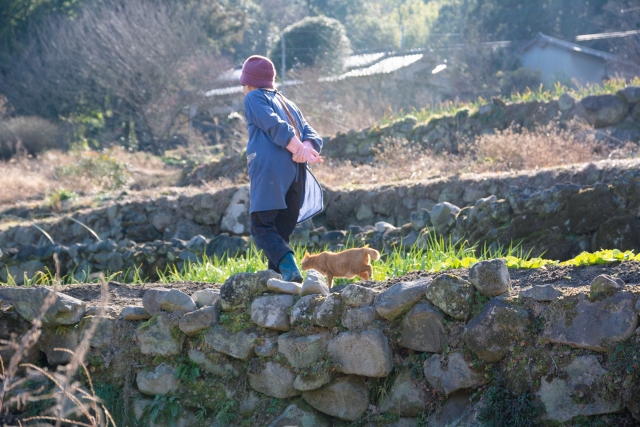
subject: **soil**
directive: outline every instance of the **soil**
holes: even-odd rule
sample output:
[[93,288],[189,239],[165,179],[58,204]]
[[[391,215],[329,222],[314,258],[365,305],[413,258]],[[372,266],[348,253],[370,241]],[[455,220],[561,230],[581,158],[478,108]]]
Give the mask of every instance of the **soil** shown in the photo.
[[[561,287],[575,288],[589,285],[593,279],[599,275],[604,274],[620,278],[629,286],[640,286],[640,262],[634,261],[627,262],[578,267],[572,266],[548,266],[537,269],[515,269],[509,270],[512,286],[515,290],[520,287],[551,284]],[[153,283],[132,285],[115,282],[108,282],[109,314],[117,316],[123,307],[131,305],[142,306],[142,297],[145,291],[152,288],[160,287],[179,290],[189,295],[200,289],[220,289],[220,283],[197,282]],[[66,294],[87,302],[91,305],[101,305],[102,286],[97,284],[83,284],[79,285],[66,285],[60,290]],[[407,282],[425,278],[434,277],[441,273],[435,273],[424,271],[416,271],[403,276],[393,278],[382,282],[368,281],[357,282],[360,285],[382,291],[399,282]],[[447,272],[468,280],[468,269],[456,269]],[[331,292],[340,292],[344,286],[335,286]]]

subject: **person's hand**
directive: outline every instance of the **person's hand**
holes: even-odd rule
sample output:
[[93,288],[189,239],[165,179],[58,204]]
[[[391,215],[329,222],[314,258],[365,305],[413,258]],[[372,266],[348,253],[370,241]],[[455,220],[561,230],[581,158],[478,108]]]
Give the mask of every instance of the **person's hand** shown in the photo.
[[309,141],[304,141],[301,146],[297,152],[293,154],[293,161],[299,163],[307,163],[312,164],[319,163],[323,162],[323,158],[319,154],[313,147],[313,144]]

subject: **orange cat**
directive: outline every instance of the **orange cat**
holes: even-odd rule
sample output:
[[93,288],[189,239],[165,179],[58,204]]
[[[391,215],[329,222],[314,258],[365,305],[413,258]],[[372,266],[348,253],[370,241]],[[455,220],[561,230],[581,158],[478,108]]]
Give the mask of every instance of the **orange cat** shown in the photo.
[[301,263],[301,268],[304,270],[314,269],[327,277],[328,285],[331,289],[334,277],[351,278],[357,276],[365,280],[372,278],[373,270],[369,260],[378,260],[380,255],[377,250],[369,248],[353,248],[338,253],[324,252],[314,255],[310,255],[307,251]]

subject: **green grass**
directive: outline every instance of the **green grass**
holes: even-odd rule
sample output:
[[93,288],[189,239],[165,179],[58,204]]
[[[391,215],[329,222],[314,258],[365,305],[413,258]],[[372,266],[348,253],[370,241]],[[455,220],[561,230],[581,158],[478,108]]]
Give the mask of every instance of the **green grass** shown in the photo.
[[[514,92],[508,97],[498,97],[507,103],[526,102],[547,102],[558,99],[563,93],[568,93],[578,100],[591,95],[614,94],[619,90],[627,86],[640,86],[640,78],[636,77],[628,82],[624,79],[613,79],[605,81],[602,85],[598,84],[590,84],[574,88],[570,88],[558,82],[551,89],[545,89],[542,85],[536,89],[527,88],[524,92]],[[476,101],[470,102],[446,102],[431,106],[431,105],[419,110],[415,108],[407,113],[401,110],[397,115],[385,115],[380,124],[383,125],[388,124],[397,120],[401,120],[408,115],[414,116],[419,122],[424,123],[436,118],[440,118],[444,116],[452,116],[463,110],[468,110],[470,115],[481,106],[487,104],[487,100],[480,96]]]
[[[373,280],[382,281],[395,277],[402,276],[414,271],[426,271],[434,273],[452,269],[467,268],[480,261],[498,258],[504,258],[509,269],[522,268],[532,269],[555,265],[566,266],[579,266],[596,265],[627,261],[640,261],[640,254],[636,254],[632,251],[603,250],[592,253],[584,252],[570,260],[562,262],[530,256],[530,252],[525,254],[520,246],[499,247],[496,251],[472,246],[465,242],[457,242],[430,235],[424,248],[414,244],[408,251],[399,246],[388,252],[382,252],[380,260],[373,262],[374,270]],[[180,269],[173,265],[158,273],[160,283],[171,283],[187,281],[222,283],[229,277],[235,274],[245,272],[253,273],[267,268],[267,262],[262,252],[251,245],[246,255],[233,258],[229,257],[221,258],[204,256],[200,262],[188,262]],[[95,278],[90,282],[110,281],[115,280],[131,284],[149,283],[150,279],[141,276],[138,269],[130,269],[124,272],[104,273],[101,278]],[[39,272],[32,278],[25,280],[25,286],[50,285],[54,283],[54,273],[47,269],[46,272]],[[87,283],[73,279],[73,273],[60,279],[61,285]],[[357,282],[358,279],[336,279],[333,283],[337,286]],[[294,247],[296,260],[302,260],[306,247]],[[16,285],[11,277],[9,281],[0,285]],[[346,248],[354,246],[348,240]]]

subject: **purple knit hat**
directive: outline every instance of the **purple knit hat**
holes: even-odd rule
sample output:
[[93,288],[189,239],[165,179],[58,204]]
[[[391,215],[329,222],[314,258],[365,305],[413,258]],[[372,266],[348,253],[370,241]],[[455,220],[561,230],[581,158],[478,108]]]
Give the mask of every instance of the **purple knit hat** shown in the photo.
[[258,88],[274,88],[275,75],[276,73],[274,64],[267,58],[259,55],[253,55],[244,62],[239,80],[242,85],[252,86]]

